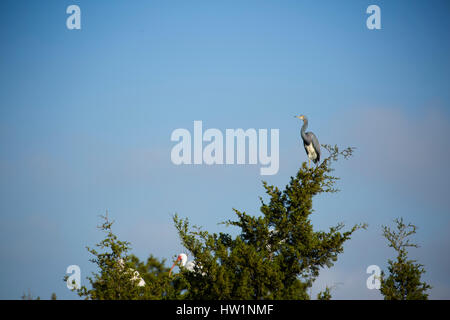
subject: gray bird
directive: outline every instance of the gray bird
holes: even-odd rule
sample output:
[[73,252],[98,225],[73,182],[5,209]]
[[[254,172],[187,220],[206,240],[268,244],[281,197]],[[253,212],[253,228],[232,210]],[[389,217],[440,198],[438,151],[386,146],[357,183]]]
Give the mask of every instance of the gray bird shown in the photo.
[[310,132],[305,132],[308,125],[308,120],[306,116],[303,115],[299,116],[294,116],[297,118],[304,121],[303,125],[301,129],[301,135],[303,142],[305,150],[309,159],[308,164],[309,166],[311,159],[315,164],[319,163],[321,154],[320,145],[318,140],[314,133]]

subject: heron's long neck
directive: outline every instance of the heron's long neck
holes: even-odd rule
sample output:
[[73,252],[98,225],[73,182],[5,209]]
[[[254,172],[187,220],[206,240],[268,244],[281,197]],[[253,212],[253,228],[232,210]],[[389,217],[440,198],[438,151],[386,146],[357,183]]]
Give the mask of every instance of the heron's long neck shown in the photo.
[[304,119],[304,121],[303,125],[301,129],[301,135],[304,140],[306,139],[306,134],[305,134],[308,124],[308,120],[306,119]]

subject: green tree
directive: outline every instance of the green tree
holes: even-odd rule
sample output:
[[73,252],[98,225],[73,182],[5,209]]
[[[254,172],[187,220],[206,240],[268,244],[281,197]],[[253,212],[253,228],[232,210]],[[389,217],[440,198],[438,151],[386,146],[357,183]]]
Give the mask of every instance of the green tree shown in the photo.
[[402,218],[395,220],[397,231],[393,230],[386,226],[383,226],[383,236],[388,240],[389,246],[393,248],[397,253],[397,257],[395,261],[388,259],[388,277],[383,271],[380,280],[381,284],[380,291],[383,295],[385,300],[428,300],[428,295],[427,291],[432,287],[421,281],[421,276],[426,272],[422,265],[415,262],[417,261],[408,259],[408,254],[407,247],[413,247],[417,249],[418,245],[410,242],[408,238],[416,233],[416,226],[412,224],[405,224]]
[[22,300],[41,300],[40,299],[39,295],[38,297],[37,295],[36,299],[33,296],[30,290],[31,289],[28,289],[28,293],[24,293],[21,297]]
[[[331,164],[341,156],[348,158],[353,153],[353,147],[341,151],[335,146],[322,145],[331,154],[318,167],[308,168],[305,161],[295,177],[291,177],[289,184],[282,190],[263,182],[269,200],[266,204],[261,197],[261,215],[255,216],[233,209],[238,220],[223,222],[228,226],[240,227],[240,233],[237,238],[225,233],[211,234],[197,226],[190,227],[188,219],[180,219],[176,214],[173,219],[184,247],[190,251],[196,261],[195,272],[190,272],[184,269],[173,278],[185,279],[187,284],[186,299],[310,299],[307,291],[319,274],[320,267],[332,267],[338,255],[343,252],[343,245],[357,229],[366,228],[365,224],[354,225],[349,231],[341,231],[344,227],[343,223],[330,227],[328,231],[314,231],[309,216],[314,213],[313,206],[313,197],[323,193],[333,193],[338,191],[334,185],[338,178],[331,175]],[[330,299],[330,291],[324,293],[323,298]]]
[[56,293],[52,293],[51,296],[51,300],[57,300],[57,298]]
[[[176,299],[182,297],[181,292],[184,288],[181,281],[173,281],[169,279],[168,273],[169,269],[165,265],[165,260],[160,261],[151,255],[145,263],[140,261],[137,257],[129,253],[130,249],[130,243],[126,241],[120,241],[111,229],[114,222],[109,220],[108,215],[102,216],[103,222],[99,229],[106,233],[105,237],[101,242],[96,245],[97,249],[87,247],[87,250],[95,257],[89,260],[99,268],[98,272],[94,272],[92,277],[88,277],[91,288],[89,289],[85,286],[74,290],[83,298],[97,300],[125,300],[148,299]],[[139,285],[141,279],[145,281],[145,285]],[[66,282],[69,277],[65,277]]]
[[331,289],[328,287],[326,287],[324,291],[320,292],[319,293],[317,296],[317,300],[331,300]]

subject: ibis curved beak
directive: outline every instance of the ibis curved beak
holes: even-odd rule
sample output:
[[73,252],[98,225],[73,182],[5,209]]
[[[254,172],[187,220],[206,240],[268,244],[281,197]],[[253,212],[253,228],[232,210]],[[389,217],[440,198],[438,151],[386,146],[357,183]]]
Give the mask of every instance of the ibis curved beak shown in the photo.
[[181,257],[179,256],[172,266],[169,272],[169,276],[170,278],[173,269],[178,263],[181,259]]

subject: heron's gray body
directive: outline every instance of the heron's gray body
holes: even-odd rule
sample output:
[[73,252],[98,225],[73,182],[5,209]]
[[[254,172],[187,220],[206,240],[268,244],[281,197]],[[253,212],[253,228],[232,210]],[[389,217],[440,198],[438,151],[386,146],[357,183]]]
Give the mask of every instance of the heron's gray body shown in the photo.
[[307,153],[308,158],[316,164],[320,161],[321,152],[320,149],[320,145],[318,140],[314,133],[310,132],[305,132],[308,125],[308,121],[306,117],[303,118],[304,123],[301,129],[301,135],[306,153]]

